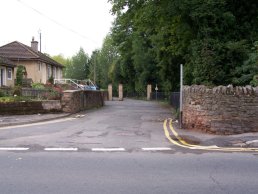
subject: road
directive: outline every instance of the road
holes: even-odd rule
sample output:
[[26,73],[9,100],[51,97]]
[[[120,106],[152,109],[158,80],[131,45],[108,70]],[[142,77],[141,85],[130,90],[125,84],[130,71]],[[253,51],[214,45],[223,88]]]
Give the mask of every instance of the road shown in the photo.
[[[171,116],[171,110],[155,102],[126,100],[122,102],[108,102],[104,108],[84,112],[75,117],[67,118],[56,121],[21,126],[0,128],[0,159],[1,163],[0,174],[0,183],[1,193],[99,193],[193,193],[258,193],[258,155],[251,153],[232,153],[201,151],[182,148],[170,143],[165,137],[162,125],[164,119]],[[2,148],[27,148],[24,150],[7,151]],[[150,149],[157,149],[156,151]]]

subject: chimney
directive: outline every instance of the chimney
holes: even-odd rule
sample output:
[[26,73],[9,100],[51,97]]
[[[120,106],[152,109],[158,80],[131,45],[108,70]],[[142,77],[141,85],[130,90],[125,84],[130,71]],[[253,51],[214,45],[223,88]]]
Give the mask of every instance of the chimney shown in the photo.
[[32,37],[31,46],[32,50],[36,52],[38,52],[38,42],[34,40],[34,37]]

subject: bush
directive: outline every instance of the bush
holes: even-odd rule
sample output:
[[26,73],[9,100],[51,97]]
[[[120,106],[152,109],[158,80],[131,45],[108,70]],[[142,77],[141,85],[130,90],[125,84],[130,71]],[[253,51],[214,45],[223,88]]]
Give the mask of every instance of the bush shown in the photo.
[[37,89],[45,89],[45,86],[41,83],[32,83],[32,88]]
[[4,97],[5,95],[5,93],[4,92],[0,90],[0,97]]
[[52,75],[48,80],[49,83],[53,85],[54,83],[54,79]]
[[16,85],[18,86],[22,86],[23,75],[26,73],[26,68],[23,66],[21,65],[17,67],[16,78]]
[[17,96],[13,96],[11,97],[0,97],[0,102],[14,102],[27,101],[28,102],[29,101],[33,101],[31,99],[27,97]]
[[253,78],[252,82],[251,80],[251,85],[255,87],[257,87],[258,85],[258,75],[255,75]]
[[13,89],[12,95],[14,96],[14,95],[18,96],[22,96],[22,87],[20,86],[15,86]]

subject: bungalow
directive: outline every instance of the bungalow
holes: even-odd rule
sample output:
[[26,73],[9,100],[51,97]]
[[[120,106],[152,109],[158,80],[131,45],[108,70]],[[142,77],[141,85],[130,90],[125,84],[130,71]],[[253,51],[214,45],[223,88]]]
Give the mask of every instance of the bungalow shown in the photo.
[[11,61],[1,56],[0,57],[0,87],[6,86],[10,87],[14,86],[14,67],[16,67],[16,65]]
[[[46,55],[42,53],[38,50],[38,42],[33,39],[35,38],[32,38],[31,45],[31,47],[28,46],[16,41],[10,43],[0,47],[0,55],[8,59],[18,66],[22,65],[26,68],[27,78],[32,80],[35,84],[35,82],[39,83],[43,83],[45,84],[51,76],[55,79],[62,79],[62,71],[64,67],[63,65],[57,62]],[[15,70],[14,75],[16,75],[16,67]]]

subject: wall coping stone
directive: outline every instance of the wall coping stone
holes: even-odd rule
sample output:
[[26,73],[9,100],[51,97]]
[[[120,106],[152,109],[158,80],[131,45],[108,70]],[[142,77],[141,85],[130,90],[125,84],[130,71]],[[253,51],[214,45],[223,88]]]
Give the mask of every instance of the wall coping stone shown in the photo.
[[203,85],[193,85],[191,86],[184,86],[184,93],[200,93],[205,94],[205,93],[210,94],[212,94],[233,95],[251,96],[250,95],[258,96],[258,87],[253,87],[249,85],[242,87],[244,86],[236,86],[234,87],[233,85],[223,86],[219,86],[211,88],[208,87]]

